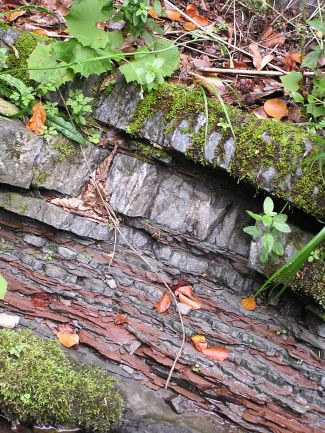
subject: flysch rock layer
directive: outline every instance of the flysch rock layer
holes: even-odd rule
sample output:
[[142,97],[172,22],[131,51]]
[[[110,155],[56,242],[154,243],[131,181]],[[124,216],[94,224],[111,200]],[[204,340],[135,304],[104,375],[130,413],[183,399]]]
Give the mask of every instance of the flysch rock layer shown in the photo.
[[[246,114],[241,110],[228,106],[228,112],[234,128],[236,139],[232,134],[230,128],[221,128],[220,122],[227,123],[224,113],[220,106],[209,99],[208,112],[206,112],[202,92],[177,85],[166,85],[159,91],[150,93],[144,97],[140,89],[132,84],[126,85],[123,79],[118,79],[110,94],[101,98],[95,117],[98,121],[132,133],[164,149],[173,149],[202,164],[225,170],[240,180],[244,180],[292,203],[307,213],[320,217],[325,216],[324,187],[317,165],[297,164],[302,160],[315,155],[321,151],[317,143],[313,142],[312,136],[298,126],[289,126],[282,122],[258,119],[252,114]],[[208,121],[207,135],[205,126]]]
[[[25,171],[25,184],[16,185],[11,173],[2,172],[0,200],[0,272],[9,281],[9,291],[1,305],[4,311],[11,311],[21,316],[23,325],[49,336],[54,325],[68,323],[79,332],[81,347],[87,346],[109,361],[109,366],[119,365],[127,376],[154,390],[162,389],[181,342],[181,329],[175,305],[163,316],[156,313],[155,304],[165,289],[161,278],[169,284],[179,281],[192,285],[195,293],[202,301],[202,308],[185,316],[186,344],[172,378],[170,390],[192,400],[205,409],[220,414],[250,432],[273,433],[321,433],[325,420],[323,404],[325,381],[325,326],[295,297],[289,297],[276,307],[261,305],[253,312],[242,310],[241,299],[260,284],[260,276],[247,266],[251,239],[241,231],[250,221],[244,209],[259,211],[261,203],[248,197],[225,176],[213,177],[198,167],[162,163],[136,156],[127,143],[121,144],[108,173],[107,184],[110,194],[110,203],[120,218],[120,230],[113,259],[114,233],[108,226],[68,212],[49,202],[56,192],[61,194],[62,176],[57,172],[52,181],[49,194],[45,187],[38,191],[28,189],[33,183],[33,168],[45,143],[28,133],[28,139],[37,141],[29,150],[32,160]],[[204,334],[210,345],[225,345],[230,351],[229,359],[222,362],[211,361],[195,350],[190,340],[192,334]],[[6,131],[6,164],[14,164],[10,157],[10,136],[14,147],[17,129],[25,134],[20,122],[2,120],[2,129]],[[98,155],[107,155],[109,150],[90,147],[95,166],[101,159]],[[175,432],[198,433],[200,428],[175,427]],[[115,325],[116,315],[126,314],[127,322],[122,325]],[[14,152],[15,170],[26,160]],[[150,270],[130,245],[152,265]],[[73,191],[79,191],[83,184],[79,177]],[[66,183],[75,181],[69,177],[65,179]],[[151,429],[159,429],[148,421]]]

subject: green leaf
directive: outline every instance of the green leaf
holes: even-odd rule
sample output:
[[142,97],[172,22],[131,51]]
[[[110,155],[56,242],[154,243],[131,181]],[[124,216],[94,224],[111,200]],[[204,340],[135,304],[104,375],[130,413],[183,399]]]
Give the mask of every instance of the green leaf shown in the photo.
[[262,233],[260,229],[259,229],[255,226],[248,226],[244,228],[243,231],[248,234],[252,236],[260,236]]
[[283,222],[273,222],[273,227],[279,231],[283,233],[290,233],[291,231],[289,225]]
[[246,213],[250,216],[257,221],[262,221],[262,216],[254,213],[248,210],[246,210]]
[[267,233],[263,235],[262,238],[263,245],[268,254],[272,251],[274,241],[273,237],[271,233]]
[[318,61],[325,53],[325,49],[323,47],[323,49],[319,46],[317,46],[313,48],[313,49],[303,60],[302,64],[301,65],[302,67],[306,67],[312,69],[316,69]]
[[[62,84],[72,79],[73,75],[72,71],[64,67],[67,64],[64,62],[58,63],[56,57],[53,47],[50,45],[43,45],[39,44],[35,49],[30,56],[28,60],[28,68],[30,68],[29,75],[30,73],[30,78],[38,82],[43,83],[53,82],[58,87]],[[56,68],[61,65],[63,67]]]
[[276,215],[273,219],[273,222],[278,223],[285,223],[287,220],[288,216],[284,214],[280,214]]
[[271,227],[272,223],[272,217],[268,215],[263,215],[262,220],[264,226],[267,227]]
[[322,20],[318,19],[313,19],[315,20],[307,20],[307,22],[311,28],[312,27],[315,30],[320,32],[325,33],[325,24]]
[[303,75],[299,72],[293,71],[285,75],[280,77],[280,81],[281,80],[284,87],[285,91],[290,92],[295,92],[299,90]]
[[276,240],[275,239],[272,247],[272,251],[279,256],[282,256],[284,253],[284,248],[280,241]]
[[8,284],[4,277],[1,274],[0,277],[0,299],[3,299],[7,291]]
[[[139,47],[134,54],[134,61],[126,63],[120,67],[120,70],[123,74],[127,82],[135,81],[144,86],[147,86],[149,90],[152,88],[157,88],[157,85],[163,82],[163,77],[170,76],[177,69],[179,60],[179,55],[177,47],[170,41],[166,39],[160,38],[153,44],[153,51],[149,51],[148,47]],[[151,83],[147,83],[146,77],[148,72],[154,72],[152,66],[158,59],[164,60],[160,69],[155,74],[155,81],[154,85],[150,86]]]
[[315,103],[309,103],[308,105],[307,103],[306,109],[307,113],[312,115],[315,119],[317,118],[325,115],[325,107],[320,105],[316,105]]
[[270,215],[273,211],[274,207],[273,201],[270,197],[266,197],[263,204],[263,208],[264,212],[266,215]]
[[260,255],[260,259],[262,263],[266,263],[268,260],[269,254],[265,248],[263,247],[261,250]]
[[303,104],[304,103],[304,99],[302,95],[300,94],[302,93],[296,92],[292,92],[291,91],[290,96],[293,98],[295,102]]
[[68,138],[82,145],[86,145],[86,141],[85,139],[74,127],[71,123],[62,118],[62,117],[47,113],[46,120],[46,125],[54,128]]
[[97,23],[107,21],[112,17],[113,11],[113,0],[75,0],[70,10],[69,14],[65,16],[67,23],[67,27],[71,36],[75,37],[83,46],[90,46],[95,49],[103,48],[109,43],[108,33],[101,29],[97,28]]

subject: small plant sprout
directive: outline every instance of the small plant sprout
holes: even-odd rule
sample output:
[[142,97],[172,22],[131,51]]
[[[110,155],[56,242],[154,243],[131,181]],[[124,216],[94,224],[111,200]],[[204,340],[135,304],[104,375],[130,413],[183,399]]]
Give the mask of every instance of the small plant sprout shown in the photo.
[[69,97],[66,102],[66,105],[70,107],[72,117],[75,122],[80,125],[85,125],[86,121],[85,116],[91,114],[92,110],[92,106],[90,105],[94,98],[86,97],[80,89],[72,91],[73,90],[69,91]]
[[200,364],[196,363],[198,364],[196,364],[192,367],[192,371],[198,373],[201,371],[201,367]]
[[254,226],[248,226],[243,229],[244,232],[252,236],[262,239],[262,247],[260,253],[260,259],[262,263],[266,263],[271,257],[276,263],[284,253],[284,248],[280,239],[280,233],[290,233],[291,229],[287,223],[287,215],[273,211],[274,205],[273,201],[270,197],[266,197],[263,204],[263,209],[264,213],[262,215],[256,214],[250,211],[246,211],[256,222]]
[[51,261],[53,259],[53,255],[52,251],[47,251],[44,256],[43,259],[47,261]]

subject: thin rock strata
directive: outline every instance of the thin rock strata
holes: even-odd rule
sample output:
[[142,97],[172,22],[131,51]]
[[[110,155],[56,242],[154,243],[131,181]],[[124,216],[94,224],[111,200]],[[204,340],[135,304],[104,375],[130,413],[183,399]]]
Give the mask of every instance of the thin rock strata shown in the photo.
[[[135,156],[126,143],[115,156],[107,177],[111,205],[120,219],[119,229],[123,236],[118,235],[114,249],[114,231],[106,225],[72,213],[50,203],[54,195],[60,196],[62,179],[53,180],[50,192],[45,189],[38,191],[28,190],[28,179],[23,193],[10,178],[4,178],[0,196],[0,272],[9,281],[9,291],[1,305],[2,311],[18,313],[23,325],[49,336],[54,326],[68,324],[79,333],[81,351],[86,346],[99,354],[118,375],[124,375],[159,393],[162,389],[181,342],[181,329],[175,305],[165,314],[156,314],[155,305],[164,290],[162,279],[169,284],[182,281],[193,286],[194,293],[202,300],[202,308],[184,316],[186,343],[173,375],[170,386],[171,391],[192,400],[202,408],[222,415],[235,424],[251,432],[270,433],[322,433],[325,420],[323,404],[325,382],[324,354],[325,350],[324,327],[314,314],[304,323],[305,307],[299,300],[290,298],[276,307],[261,305],[252,313],[241,308],[241,298],[249,294],[260,282],[260,276],[248,266],[250,239],[241,230],[250,221],[244,209],[258,210],[260,203],[247,198],[223,176],[213,178],[194,166],[169,165]],[[211,361],[195,349],[190,340],[192,334],[204,334],[210,345],[225,345],[230,351],[230,358],[222,362]],[[157,273],[147,267],[130,245],[146,258]],[[127,321],[122,325],[115,324],[116,316],[126,314]],[[39,152],[27,169],[32,171]],[[199,428],[188,429],[186,433],[199,432]],[[73,191],[80,191],[80,180]],[[98,151],[109,154],[109,149]]]

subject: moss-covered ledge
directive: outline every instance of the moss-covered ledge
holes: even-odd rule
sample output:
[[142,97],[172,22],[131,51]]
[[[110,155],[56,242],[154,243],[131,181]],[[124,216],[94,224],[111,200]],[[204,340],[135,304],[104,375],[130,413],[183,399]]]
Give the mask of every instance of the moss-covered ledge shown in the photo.
[[[148,94],[142,99],[140,90],[135,85],[128,85],[120,78],[109,94],[101,99],[95,116],[96,120],[112,125],[131,134],[148,140],[154,144],[182,152],[189,158],[202,164],[225,169],[238,179],[246,181],[274,195],[290,202],[307,213],[320,218],[325,215],[324,187],[317,164],[301,164],[305,160],[320,153],[319,145],[313,141],[313,135],[301,127],[274,120],[263,120],[234,107],[227,107],[235,133],[236,140],[227,126],[226,117],[221,106],[210,98],[208,102],[208,117],[201,91],[176,84],[164,84],[159,91]],[[206,121],[208,122],[206,135]]]

